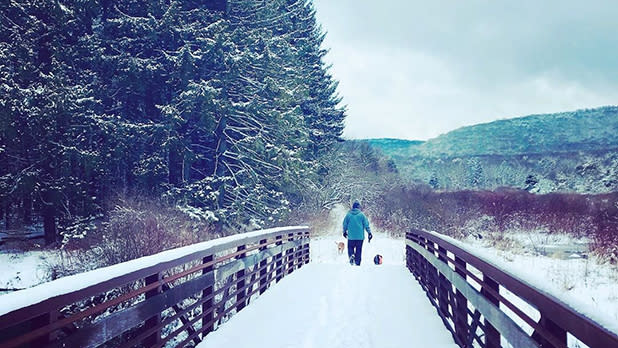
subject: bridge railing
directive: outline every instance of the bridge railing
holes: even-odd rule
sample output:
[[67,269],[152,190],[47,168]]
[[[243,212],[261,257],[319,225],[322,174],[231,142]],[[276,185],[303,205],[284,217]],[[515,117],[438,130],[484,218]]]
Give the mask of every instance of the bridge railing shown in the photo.
[[301,226],[272,229],[236,235],[173,250],[77,275],[63,278],[28,289],[0,296],[0,346],[4,348],[17,347],[94,347],[102,345],[117,347],[145,347],[182,346],[198,343],[209,333],[273,284],[310,261],[308,227]]
[[541,291],[512,275],[498,268],[485,260],[470,253],[448,238],[432,232],[414,230],[406,234],[406,265],[418,280],[446,326],[451,332],[457,344],[462,347],[502,347],[505,342],[514,347],[567,347],[567,338],[569,334],[590,348],[618,347],[618,336],[600,325],[579,313],[552,296]]

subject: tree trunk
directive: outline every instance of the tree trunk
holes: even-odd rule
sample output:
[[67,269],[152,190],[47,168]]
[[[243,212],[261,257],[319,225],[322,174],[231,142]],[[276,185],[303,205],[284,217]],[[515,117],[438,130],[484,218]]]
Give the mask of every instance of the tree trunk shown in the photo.
[[10,203],[8,202],[6,202],[3,210],[5,222],[5,228],[7,231],[10,227]]
[[168,182],[170,185],[177,186],[182,183],[183,179],[183,155],[178,145],[171,145],[169,150],[168,159]]
[[32,205],[33,203],[30,194],[28,194],[23,198],[22,203],[22,220],[24,225],[28,225],[32,223]]
[[[224,177],[227,171],[223,163],[223,155],[227,149],[227,143],[224,131],[227,125],[227,120],[225,116],[222,116],[220,120],[217,128],[215,131],[218,141],[215,157],[216,164],[215,165],[215,177],[220,178]],[[225,195],[225,185],[223,182],[219,182],[217,187],[218,193],[217,208],[222,208],[223,203]]]
[[42,194],[43,202],[43,206],[42,213],[44,226],[45,244],[48,245],[56,242],[57,235],[56,222],[56,209],[52,201],[52,196],[50,192],[47,191]]

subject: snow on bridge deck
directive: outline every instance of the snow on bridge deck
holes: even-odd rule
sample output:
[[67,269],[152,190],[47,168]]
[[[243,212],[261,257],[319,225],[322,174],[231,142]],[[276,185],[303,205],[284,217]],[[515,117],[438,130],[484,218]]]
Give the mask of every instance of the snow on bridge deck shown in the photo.
[[[350,266],[347,262],[347,254],[338,255],[334,241],[343,239],[334,237],[328,237],[312,241],[311,246],[312,262],[282,280],[207,337],[198,347],[264,347],[271,348],[305,347],[354,348],[371,347],[387,348],[404,347],[457,347],[418,283],[406,268],[404,262],[405,248],[402,240],[391,239],[377,232],[371,244],[364,243],[362,266]],[[379,266],[373,265],[372,258],[378,253],[384,256],[384,264]]]

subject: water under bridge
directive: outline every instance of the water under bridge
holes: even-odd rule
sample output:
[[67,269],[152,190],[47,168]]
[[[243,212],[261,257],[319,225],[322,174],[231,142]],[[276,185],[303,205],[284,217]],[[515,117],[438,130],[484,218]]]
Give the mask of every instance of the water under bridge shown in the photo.
[[[0,297],[0,347],[172,347],[176,346],[223,347],[565,347],[618,347],[618,336],[556,299],[472,253],[459,243],[436,233],[416,230],[408,232],[404,240],[378,238],[364,247],[365,255],[361,266],[350,266],[328,238],[325,244],[311,238],[308,227],[296,226],[240,234],[169,251],[120,264],[64,278]],[[373,253],[385,248],[399,248],[401,257],[391,257],[378,267],[371,260]],[[323,258],[324,253],[333,257]]]

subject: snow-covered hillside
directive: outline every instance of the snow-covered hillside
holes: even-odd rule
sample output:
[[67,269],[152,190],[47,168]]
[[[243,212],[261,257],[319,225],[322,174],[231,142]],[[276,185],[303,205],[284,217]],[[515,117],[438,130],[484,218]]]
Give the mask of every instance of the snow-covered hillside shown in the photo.
[[602,193],[618,191],[618,156],[616,152],[618,141],[615,135],[618,129],[618,106],[608,106],[599,108],[552,114],[536,115],[495,121],[460,128],[421,143],[394,139],[374,139],[369,141],[371,145],[379,149],[392,158],[403,177],[428,184],[436,188],[447,190],[483,189],[493,190],[500,187],[510,187],[530,190],[530,180],[535,182],[534,192],[542,193],[557,192]]

